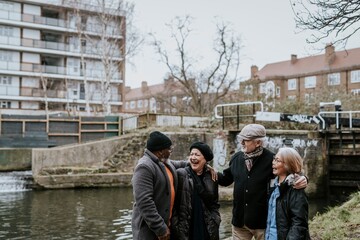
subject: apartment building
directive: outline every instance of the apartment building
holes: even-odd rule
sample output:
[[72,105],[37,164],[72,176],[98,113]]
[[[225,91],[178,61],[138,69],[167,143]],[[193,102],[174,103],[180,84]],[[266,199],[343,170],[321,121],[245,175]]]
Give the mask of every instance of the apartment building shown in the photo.
[[271,104],[274,100],[280,102],[286,99],[295,99],[307,101],[311,101],[316,94],[320,94],[326,91],[342,91],[347,94],[360,95],[360,48],[351,49],[339,51],[335,51],[335,47],[331,44],[325,46],[325,53],[318,55],[303,58],[299,58],[295,55],[291,55],[290,59],[285,61],[267,64],[260,71],[257,66],[251,66],[251,78],[247,81],[240,84],[240,88],[242,100],[251,99],[255,98],[264,100]]
[[64,111],[77,113],[88,112],[116,113],[122,111],[124,86],[125,61],[123,56],[125,43],[125,18],[123,12],[104,5],[91,5],[98,1],[60,0],[0,0],[0,111],[5,114],[7,110],[19,110],[19,112],[35,111]]
[[189,104],[191,99],[187,97],[182,87],[178,82],[171,78],[167,78],[163,83],[149,86],[147,82],[143,80],[141,87],[132,89],[130,87],[126,87],[126,97],[124,111],[130,113],[167,113],[176,114],[183,113],[189,111]]

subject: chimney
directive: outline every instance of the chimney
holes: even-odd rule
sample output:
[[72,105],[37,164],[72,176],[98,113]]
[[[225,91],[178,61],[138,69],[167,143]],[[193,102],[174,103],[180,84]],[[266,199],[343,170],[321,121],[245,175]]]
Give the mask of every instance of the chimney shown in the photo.
[[174,85],[175,81],[173,77],[172,76],[168,76],[168,77],[164,79],[164,87],[167,88],[172,88]]
[[328,65],[331,65],[335,60],[335,48],[332,43],[328,43],[325,48],[325,60]]
[[144,93],[148,90],[148,86],[146,81],[142,81],[141,84],[141,92]]
[[257,76],[258,72],[258,67],[256,65],[252,65],[251,68],[251,79],[255,78]]
[[291,54],[291,64],[295,64],[297,60],[297,55],[295,54]]
[[125,92],[126,94],[130,92],[131,91],[131,87],[127,86],[125,88]]

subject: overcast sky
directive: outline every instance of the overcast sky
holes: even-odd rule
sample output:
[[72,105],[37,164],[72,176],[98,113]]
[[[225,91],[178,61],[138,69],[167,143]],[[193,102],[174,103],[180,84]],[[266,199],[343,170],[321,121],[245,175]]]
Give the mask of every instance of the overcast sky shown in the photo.
[[[207,49],[211,48],[215,29],[215,17],[232,24],[233,28],[241,37],[243,46],[241,50],[242,61],[239,75],[244,79],[249,78],[251,65],[257,65],[260,69],[269,63],[289,60],[291,54],[297,54],[298,58],[324,53],[319,50],[324,48],[325,43],[314,46],[306,43],[307,32],[297,33],[292,11],[289,0],[166,0],[128,0],[135,3],[135,19],[134,23],[139,30],[144,33],[153,32],[165,44],[171,41],[168,28],[164,25],[169,22],[176,16],[190,15],[194,18],[192,26],[194,30],[191,40],[192,47],[206,60],[209,53]],[[162,83],[167,73],[166,67],[158,61],[159,57],[154,51],[153,47],[145,45],[142,50],[133,60],[136,66],[135,68],[128,65],[126,71],[126,86],[133,88],[141,87],[141,81],[147,81],[149,85]],[[347,44],[347,48],[360,47],[360,43],[355,43],[355,38]]]

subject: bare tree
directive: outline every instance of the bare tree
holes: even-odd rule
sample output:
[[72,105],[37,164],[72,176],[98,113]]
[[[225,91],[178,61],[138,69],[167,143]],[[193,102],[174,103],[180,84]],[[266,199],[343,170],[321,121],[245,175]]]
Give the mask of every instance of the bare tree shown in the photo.
[[[84,54],[85,54],[86,49],[84,49],[83,42],[85,38],[84,35],[83,30],[82,17],[83,17],[79,7],[81,3],[81,0],[73,0],[69,1],[67,0],[63,0],[63,4],[67,4],[68,6],[72,7],[74,15],[76,19],[76,23],[75,24],[77,32],[78,41],[76,45],[80,46],[79,47],[80,55],[80,59],[81,69],[86,69],[86,62]],[[90,101],[89,84],[87,80],[87,75],[85,70],[83,75],[84,83],[84,87],[85,93],[84,91],[85,99],[85,109],[88,115],[90,115]]]
[[166,65],[169,72],[169,77],[179,82],[190,101],[190,107],[194,113],[201,115],[208,114],[212,111],[215,105],[224,98],[234,84],[238,82],[238,70],[240,63],[240,38],[235,36],[230,26],[223,23],[216,23],[216,35],[213,47],[215,57],[212,58],[212,64],[205,68],[201,69],[195,64],[201,58],[193,57],[187,45],[192,31],[191,27],[192,19],[189,15],[184,17],[177,17],[167,26],[170,30],[171,37],[175,42],[176,46],[175,50],[175,54],[172,55],[164,48],[162,43],[152,33],[154,47],[160,57],[160,61]]
[[[103,74],[101,77],[101,94],[103,107],[107,115],[111,113],[111,108],[110,104],[111,96],[111,81],[115,78],[116,74],[120,72],[118,78],[124,79],[125,73],[120,71],[122,64],[125,64],[125,60],[133,56],[143,41],[139,34],[134,29],[132,25],[132,21],[134,10],[134,5],[125,1],[120,0],[97,0],[98,11],[96,17],[99,29],[100,29],[100,39],[94,41],[94,38],[86,34],[85,33],[86,38],[96,46],[95,49],[100,56],[103,68]],[[127,36],[126,43],[124,38],[118,38],[113,36],[119,36],[120,33],[123,36]]]
[[316,43],[331,37],[334,44],[341,43],[345,46],[349,38],[351,38],[360,28],[360,1],[354,0],[290,0],[293,11],[295,15],[296,27],[302,30],[312,30],[314,33],[306,40],[310,43]]
[[40,72],[40,79],[43,92],[45,113],[45,114],[48,119],[49,114],[49,110],[48,95],[48,78],[43,76],[42,72]]
[[[76,26],[78,34],[80,49],[81,61],[81,66],[84,78],[86,107],[88,113],[90,111],[89,103],[91,95],[90,91],[91,87],[87,80],[88,75],[95,76],[101,79],[100,85],[93,84],[92,89],[100,87],[100,92],[103,110],[107,114],[111,114],[111,107],[110,103],[112,95],[112,88],[116,88],[121,92],[125,84],[115,83],[114,79],[120,79],[124,80],[125,75],[123,71],[125,64],[125,60],[128,60],[136,54],[143,41],[143,39],[133,25],[134,4],[121,0],[93,0],[90,5],[85,6],[84,2],[79,0],[63,0],[73,8],[76,18]],[[84,56],[87,54],[94,54],[99,56],[101,69],[96,69],[97,64],[96,61],[91,61]]]

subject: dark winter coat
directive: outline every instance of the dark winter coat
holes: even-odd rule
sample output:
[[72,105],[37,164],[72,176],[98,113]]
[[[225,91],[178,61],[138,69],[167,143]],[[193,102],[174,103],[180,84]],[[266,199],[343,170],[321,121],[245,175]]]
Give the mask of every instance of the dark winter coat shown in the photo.
[[276,200],[276,220],[278,240],[292,239],[297,240],[306,240],[310,239],[308,228],[308,201],[304,189],[295,189],[285,181],[280,186],[280,196]]
[[[172,228],[171,233],[172,239],[181,240],[185,240],[190,239],[190,233],[193,209],[192,202],[193,193],[194,187],[200,196],[204,215],[205,226],[211,240],[219,240],[219,228],[221,220],[219,211],[218,194],[218,184],[212,180],[210,171],[206,168],[202,178],[198,177],[194,179],[195,172],[191,173],[192,169],[189,165],[184,169],[177,169],[179,183],[177,190],[175,203],[172,220]],[[197,224],[203,224],[202,222]],[[195,232],[197,229],[194,229]]]
[[270,185],[270,180],[274,178],[272,171],[272,161],[275,154],[264,148],[262,155],[261,155],[254,160],[253,166],[250,172],[247,169],[245,164],[244,153],[240,151],[233,155],[230,160],[229,167],[222,172],[224,173],[218,173],[218,181],[220,186],[228,186],[234,182],[233,201],[233,212],[232,225],[238,227],[242,227],[245,225],[251,229],[266,229],[266,224],[268,204],[267,202]]
[[175,190],[178,182],[176,171],[176,167],[185,167],[185,161],[172,161],[168,160],[164,163],[160,161],[156,156],[146,149],[144,155],[139,161],[135,168],[132,180],[134,200],[132,219],[132,231],[134,240],[149,240],[158,239],[158,236],[163,236],[166,232],[170,218],[170,206],[171,190],[167,173],[166,172],[165,165],[167,165],[171,171],[174,179]]

